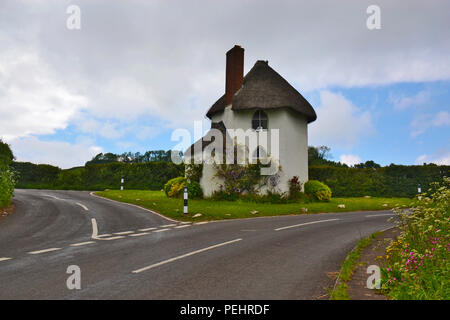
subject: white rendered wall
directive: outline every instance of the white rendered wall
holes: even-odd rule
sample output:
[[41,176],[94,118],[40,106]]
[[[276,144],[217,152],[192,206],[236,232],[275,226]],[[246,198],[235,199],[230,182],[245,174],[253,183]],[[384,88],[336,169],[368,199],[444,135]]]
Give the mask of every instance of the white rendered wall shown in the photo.
[[[265,110],[268,117],[268,146],[267,151],[271,156],[273,153],[273,147],[271,146],[270,129],[279,129],[279,164],[281,165],[280,178],[278,186],[278,191],[283,192],[288,192],[289,188],[288,181],[294,176],[298,176],[300,181],[304,183],[308,180],[308,148],[307,121],[302,115],[287,108],[281,109]],[[213,122],[223,121],[227,129],[242,129],[245,131],[251,128],[251,121],[255,110],[233,111],[229,106],[221,113],[217,114],[212,117]],[[215,171],[213,166],[205,164],[203,170],[203,175],[201,180],[201,184],[205,196],[209,196],[218,189],[223,182],[214,177]],[[251,155],[254,150],[250,150]],[[267,191],[264,188],[262,192]]]

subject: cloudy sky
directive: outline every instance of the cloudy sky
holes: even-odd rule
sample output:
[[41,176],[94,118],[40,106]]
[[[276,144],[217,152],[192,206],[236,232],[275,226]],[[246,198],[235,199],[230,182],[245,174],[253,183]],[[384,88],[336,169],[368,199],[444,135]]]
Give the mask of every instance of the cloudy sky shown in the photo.
[[[349,163],[372,160],[381,164],[450,163],[450,1],[364,1],[280,1],[244,0],[235,1],[159,0],[108,0],[38,1],[0,0],[0,137],[11,145],[18,160],[53,164],[64,168],[81,165],[99,152],[141,152],[154,149],[169,149],[178,144],[170,139],[175,128],[193,129],[193,120],[202,120],[208,126],[204,113],[224,92],[225,52],[237,43],[245,48],[245,73],[260,59],[265,60],[309,100],[318,114],[318,120],[309,126],[309,144],[331,146],[333,160]],[[373,3],[381,8],[381,29],[368,30],[366,8]],[[81,29],[67,29],[67,7],[77,5],[81,11]]]

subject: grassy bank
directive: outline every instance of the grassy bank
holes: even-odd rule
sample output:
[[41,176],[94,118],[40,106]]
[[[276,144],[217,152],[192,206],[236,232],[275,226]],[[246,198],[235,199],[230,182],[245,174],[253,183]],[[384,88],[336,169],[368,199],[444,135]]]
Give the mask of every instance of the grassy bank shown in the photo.
[[[271,216],[306,213],[301,208],[306,208],[308,213],[336,212],[368,210],[384,210],[398,206],[408,206],[412,200],[407,198],[334,198],[329,202],[295,203],[278,204],[249,202],[240,200],[234,201],[217,201],[205,199],[195,200],[189,200],[189,215],[183,215],[183,199],[178,199],[168,198],[163,191],[149,191],[127,190],[121,191],[111,190],[107,191],[97,192],[96,194],[110,199],[135,204],[151,209],[173,219],[189,221],[214,220],[255,217],[260,216]],[[199,212],[202,215],[196,219],[191,217]],[[344,204],[345,208],[341,209],[337,207],[340,204]]]
[[364,249],[369,246],[376,237],[382,233],[380,232],[376,232],[368,237],[363,239],[359,241],[355,249],[351,251],[345,260],[341,267],[339,275],[338,283],[334,289],[330,291],[330,296],[331,300],[348,300],[349,296],[347,292],[348,287],[347,283],[350,281],[355,270],[358,265],[361,254]]

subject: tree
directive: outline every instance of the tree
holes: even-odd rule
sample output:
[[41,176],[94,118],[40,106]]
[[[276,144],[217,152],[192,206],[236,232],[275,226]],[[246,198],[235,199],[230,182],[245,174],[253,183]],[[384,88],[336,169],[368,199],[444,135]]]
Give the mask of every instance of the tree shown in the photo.
[[0,165],[8,166],[14,159],[14,156],[12,151],[7,143],[4,143],[0,138]]
[[353,166],[356,168],[367,168],[376,169],[381,168],[381,165],[380,165],[376,163],[372,160],[369,160],[364,163],[360,163]]

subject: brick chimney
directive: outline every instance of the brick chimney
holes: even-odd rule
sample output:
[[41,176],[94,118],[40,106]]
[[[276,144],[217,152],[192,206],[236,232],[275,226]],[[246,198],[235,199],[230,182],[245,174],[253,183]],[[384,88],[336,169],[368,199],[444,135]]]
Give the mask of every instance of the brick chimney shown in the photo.
[[226,105],[232,104],[231,103],[234,95],[241,87],[243,83],[244,65],[244,49],[237,45],[236,45],[226,53],[226,80],[225,97]]

